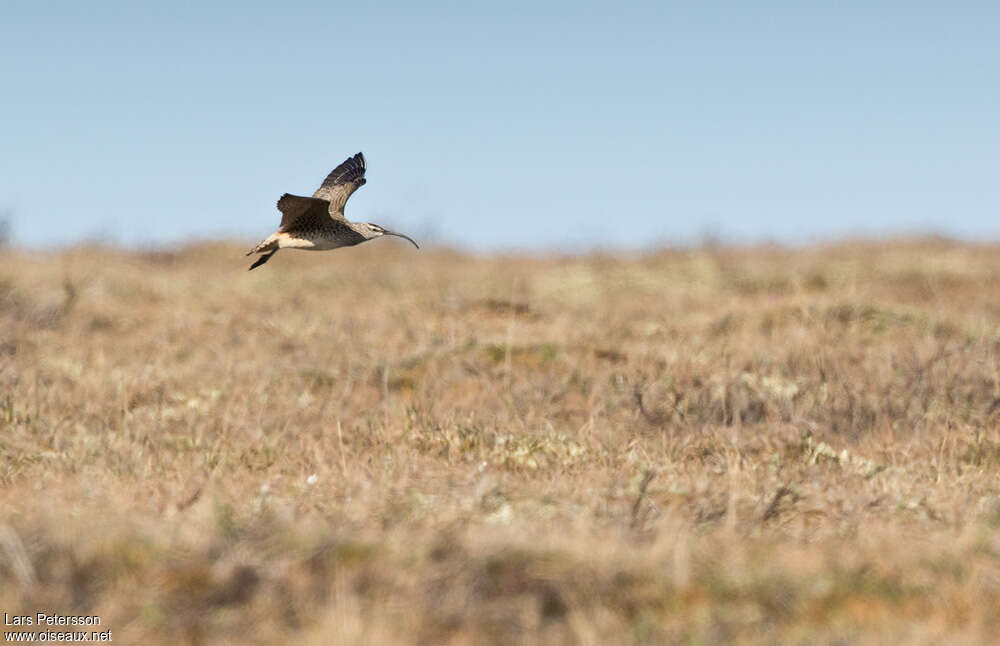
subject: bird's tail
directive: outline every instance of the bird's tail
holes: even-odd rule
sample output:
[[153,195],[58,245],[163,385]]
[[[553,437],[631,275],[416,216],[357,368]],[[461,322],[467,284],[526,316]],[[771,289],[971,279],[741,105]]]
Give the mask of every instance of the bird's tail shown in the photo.
[[270,236],[259,243],[246,254],[246,256],[252,255],[256,253],[261,253],[278,249],[278,242],[274,236]]
[[248,256],[257,253],[264,254],[252,264],[249,270],[252,270],[267,262],[279,249],[279,242],[274,234],[260,242],[246,254]]

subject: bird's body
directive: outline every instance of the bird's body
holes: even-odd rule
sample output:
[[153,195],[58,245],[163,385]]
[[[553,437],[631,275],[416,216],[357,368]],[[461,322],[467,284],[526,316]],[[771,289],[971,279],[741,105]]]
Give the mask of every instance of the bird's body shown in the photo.
[[344,215],[344,207],[349,197],[365,183],[366,160],[361,152],[346,160],[331,172],[312,197],[298,196],[286,193],[277,201],[277,207],[283,215],[279,229],[252,249],[247,255],[264,254],[251,266],[251,270],[263,264],[281,248],[316,250],[326,250],[355,245],[383,235],[391,235],[404,238],[417,246],[413,239],[368,222],[349,222]]

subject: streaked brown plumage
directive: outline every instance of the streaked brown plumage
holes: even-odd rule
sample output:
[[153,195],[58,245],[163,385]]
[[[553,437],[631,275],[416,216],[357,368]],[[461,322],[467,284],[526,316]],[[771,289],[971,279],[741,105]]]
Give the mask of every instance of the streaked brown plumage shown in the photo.
[[346,160],[332,171],[312,197],[298,196],[286,193],[279,198],[277,206],[282,215],[279,229],[252,249],[247,255],[264,254],[251,266],[251,270],[265,263],[281,248],[325,250],[354,245],[385,235],[402,237],[419,247],[411,238],[368,222],[349,222],[344,215],[344,206],[351,195],[365,183],[366,161],[361,152]]

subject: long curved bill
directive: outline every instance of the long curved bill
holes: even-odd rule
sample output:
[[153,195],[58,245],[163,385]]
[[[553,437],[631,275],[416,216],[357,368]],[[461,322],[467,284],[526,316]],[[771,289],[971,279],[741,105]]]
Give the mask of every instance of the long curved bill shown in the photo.
[[412,243],[415,247],[419,249],[419,245],[412,239],[406,235],[388,230],[383,229],[383,234],[388,235],[400,237],[405,239]]

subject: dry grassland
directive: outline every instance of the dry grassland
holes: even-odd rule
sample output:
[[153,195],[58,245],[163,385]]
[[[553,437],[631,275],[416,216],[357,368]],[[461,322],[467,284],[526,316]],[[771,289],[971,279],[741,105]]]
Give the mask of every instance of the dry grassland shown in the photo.
[[1000,618],[1000,248],[933,240],[858,242],[801,249],[753,248],[665,251],[630,257],[477,257],[383,242],[326,254],[284,253],[250,274],[240,246],[208,244],[155,254],[80,247],[55,254],[6,250],[0,262],[0,612],[99,615],[117,643],[476,644],[798,643],[803,644],[988,643],[997,637]]

